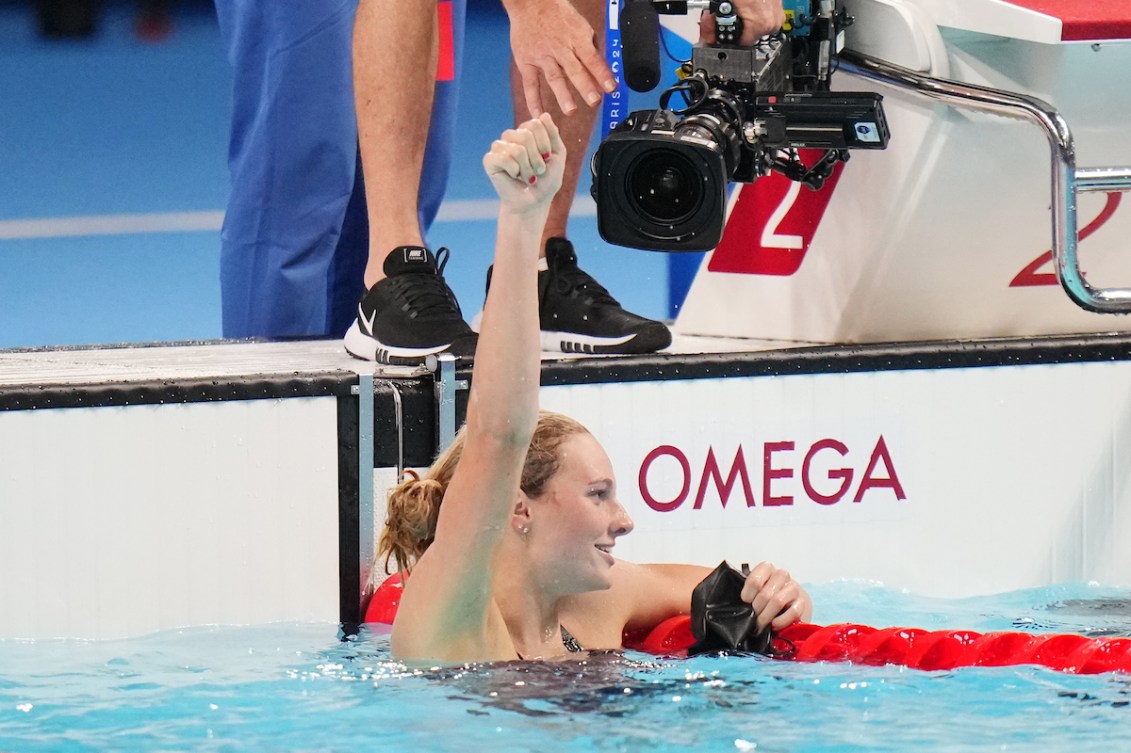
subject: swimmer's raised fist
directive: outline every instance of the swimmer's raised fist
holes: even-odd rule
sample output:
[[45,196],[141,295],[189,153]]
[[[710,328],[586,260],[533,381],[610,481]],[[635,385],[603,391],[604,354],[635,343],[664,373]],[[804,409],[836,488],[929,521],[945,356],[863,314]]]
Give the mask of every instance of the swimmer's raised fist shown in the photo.
[[490,150],[483,158],[484,169],[491,180],[505,208],[523,210],[547,207],[550,201],[561,187],[566,151],[557,127],[549,114],[543,113],[540,117],[527,121],[515,128],[506,130],[492,145]]

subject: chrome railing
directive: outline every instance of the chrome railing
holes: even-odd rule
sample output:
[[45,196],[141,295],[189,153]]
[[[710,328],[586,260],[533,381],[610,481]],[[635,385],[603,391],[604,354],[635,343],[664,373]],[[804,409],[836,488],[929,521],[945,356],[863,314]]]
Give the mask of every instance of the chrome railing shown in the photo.
[[1084,309],[1100,313],[1131,313],[1131,288],[1096,288],[1085,279],[1079,266],[1076,195],[1081,192],[1131,192],[1131,167],[1077,168],[1073,137],[1067,124],[1058,111],[1046,102],[1034,97],[951,80],[934,78],[858,53],[846,50],[840,54],[841,69],[952,105],[1030,120],[1043,128],[1050,144],[1052,161],[1052,252],[1058,280],[1071,299]]

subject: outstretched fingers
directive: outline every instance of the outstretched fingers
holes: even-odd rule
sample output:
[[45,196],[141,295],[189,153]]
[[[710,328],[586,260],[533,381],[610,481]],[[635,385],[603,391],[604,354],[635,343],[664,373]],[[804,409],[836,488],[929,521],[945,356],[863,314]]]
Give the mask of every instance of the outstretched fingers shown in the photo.
[[602,102],[603,94],[615,89],[615,81],[611,78],[609,69],[603,57],[591,43],[574,49],[572,54],[559,62],[567,78],[589,107],[594,107]]
[[547,65],[542,72],[560,108],[565,115],[571,115],[579,109],[570,86],[570,80],[557,61],[554,61],[552,65]]
[[601,103],[604,93],[615,90],[615,80],[611,78],[608,67],[594,47],[562,58],[545,61],[540,69],[532,66],[522,68],[520,72],[523,82],[525,99],[532,114],[540,114],[545,110],[540,98],[539,73],[544,77],[559,107],[565,115],[571,115],[579,108],[573,92],[579,93],[587,107],[594,107]]
[[[544,145],[546,149],[542,154],[564,157],[566,149],[558,127],[549,114],[544,114],[530,122],[539,124],[535,128],[535,132],[545,139]],[[541,147],[543,142],[539,141]]]
[[[528,109],[535,116],[547,110],[555,100],[563,113],[568,115],[577,111],[580,104],[593,107],[601,102],[602,93],[615,90],[614,76],[601,50],[593,28],[571,0],[543,0],[538,3],[525,3],[509,9],[511,25],[511,46],[515,66],[519,72]],[[550,92],[545,92],[542,83],[543,78]]]
[[[516,65],[522,82],[523,93],[528,111],[532,116],[537,117],[546,111],[541,99],[541,71],[537,67],[529,65]],[[571,114],[572,110],[567,110],[562,106],[563,114]]]

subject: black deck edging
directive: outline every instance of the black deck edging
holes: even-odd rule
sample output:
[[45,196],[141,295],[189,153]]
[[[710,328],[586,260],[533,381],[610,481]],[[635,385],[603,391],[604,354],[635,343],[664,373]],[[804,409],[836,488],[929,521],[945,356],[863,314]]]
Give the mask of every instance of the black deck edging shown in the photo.
[[406,467],[425,467],[431,464],[436,453],[437,431],[436,405],[433,380],[430,375],[392,380],[374,379],[374,467],[396,467],[398,458],[396,413],[393,392],[394,388],[399,392],[402,406],[403,434],[403,460]]
[[357,395],[346,395],[338,397],[337,406],[338,466],[338,540],[339,620],[343,636],[355,635],[362,618],[360,613],[361,575],[359,564],[362,560],[360,549],[359,423]]
[[992,367],[1125,360],[1131,360],[1131,334],[1098,335],[964,341],[936,341],[863,345],[809,346],[775,350],[719,354],[654,354],[639,356],[582,358],[542,363],[542,386],[596,383],[858,372]]
[[190,403],[337,395],[348,395],[358,378],[354,371],[335,372],[262,374],[183,379],[178,378],[84,384],[77,383],[0,386],[0,410],[24,410],[146,405],[170,403]]
[[[958,341],[931,341],[882,344],[808,346],[746,352],[699,354],[658,353],[645,355],[547,360],[542,365],[541,384],[545,386],[577,384],[880,371],[991,367],[1131,360],[1131,333]],[[177,378],[88,384],[72,383],[0,386],[0,410],[146,405],[333,395],[347,395],[359,381],[355,371],[337,370],[324,372],[296,372],[181,379]],[[433,380],[429,375],[394,379],[405,401],[406,436],[435,423]],[[466,389],[457,392],[457,415],[461,420],[466,408]],[[456,379],[471,380],[471,364],[458,366]],[[378,398],[386,391],[379,376],[375,382]],[[392,421],[392,414],[377,417],[378,424]],[[431,434],[433,427],[419,433]]]

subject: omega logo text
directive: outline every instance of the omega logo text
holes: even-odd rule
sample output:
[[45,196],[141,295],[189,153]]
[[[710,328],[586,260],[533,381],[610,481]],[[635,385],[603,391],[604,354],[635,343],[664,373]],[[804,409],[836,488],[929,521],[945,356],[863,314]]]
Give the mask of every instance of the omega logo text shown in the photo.
[[[728,467],[722,466],[713,446],[709,446],[702,468],[693,469],[686,452],[672,445],[661,445],[650,451],[641,463],[638,480],[641,497],[650,508],[659,512],[669,512],[681,507],[691,495],[693,481],[697,484],[692,509],[701,509],[709,491],[713,488],[724,509],[733,496],[740,495],[746,507],[769,507],[794,505],[795,493],[803,492],[807,499],[820,505],[835,505],[851,493],[852,502],[861,503],[867,495],[889,494],[899,501],[907,499],[892,456],[881,434],[863,462],[864,453],[850,451],[842,441],[828,438],[820,439],[808,447],[798,448],[793,440],[762,443],[760,495],[756,497],[751,479],[755,477],[744,447],[740,444]],[[679,483],[678,493],[671,497],[671,484],[660,484],[668,490],[658,499],[651,486],[662,467],[669,478],[676,463],[675,477]]]

